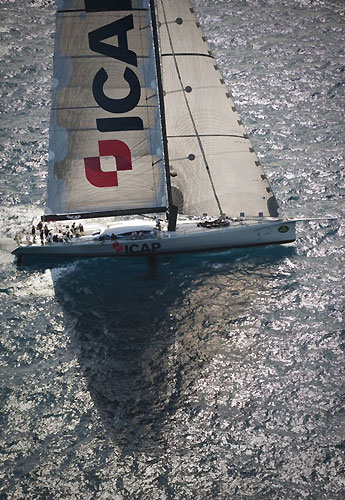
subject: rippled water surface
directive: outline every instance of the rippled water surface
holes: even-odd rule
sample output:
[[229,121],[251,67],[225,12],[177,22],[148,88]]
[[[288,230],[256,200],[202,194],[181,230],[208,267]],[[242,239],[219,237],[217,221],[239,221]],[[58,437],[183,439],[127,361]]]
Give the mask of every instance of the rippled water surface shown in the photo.
[[[341,220],[301,223],[296,244],[291,246],[161,257],[156,268],[145,259],[55,262],[17,267],[10,254],[16,228],[39,216],[44,206],[55,4],[48,0],[0,1],[1,113],[0,152],[1,164],[0,283],[1,305],[1,490],[3,499],[275,499],[342,499],[345,495],[344,464],[344,354],[343,305],[344,227]],[[344,3],[340,0],[196,0],[195,6],[215,56],[279,201],[284,215],[343,217],[344,171]]]

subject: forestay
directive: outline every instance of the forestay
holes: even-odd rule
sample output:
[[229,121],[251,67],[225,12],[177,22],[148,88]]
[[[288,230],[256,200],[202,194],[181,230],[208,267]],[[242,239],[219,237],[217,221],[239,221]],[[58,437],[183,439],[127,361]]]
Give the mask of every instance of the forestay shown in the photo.
[[205,212],[217,216],[221,211],[230,216],[277,216],[277,203],[243,126],[225,86],[215,61],[205,40],[189,0],[157,0],[161,50],[163,87],[165,95],[165,105],[168,146],[174,198],[179,207],[179,212],[192,215],[199,215]]
[[58,0],[58,7],[54,62],[53,99],[50,133],[50,155],[46,214],[80,214],[90,216],[151,212],[164,210],[166,206],[166,181],[162,149],[162,143],[157,95],[157,86],[148,0]]

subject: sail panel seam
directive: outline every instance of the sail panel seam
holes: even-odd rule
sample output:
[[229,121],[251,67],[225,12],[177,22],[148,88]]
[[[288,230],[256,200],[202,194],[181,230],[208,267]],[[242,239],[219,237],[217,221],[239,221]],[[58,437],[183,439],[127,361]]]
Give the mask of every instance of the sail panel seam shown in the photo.
[[[88,11],[85,9],[66,9],[64,10],[57,10],[57,14],[62,13],[87,12],[85,13],[89,14],[109,13],[109,10],[92,11]],[[120,11],[128,12],[139,11],[137,12],[144,11],[148,11],[148,9],[144,8],[128,8]],[[118,12],[118,10],[114,9],[110,12]]]
[[[231,134],[199,134],[200,137],[231,137],[244,139],[246,140],[247,138],[243,136],[239,135]],[[188,134],[186,135],[169,135],[166,137],[171,138],[194,138],[195,136],[196,135]]]
[[[50,109],[54,111],[61,110],[72,110],[91,109],[99,109],[99,106],[76,106],[74,107],[53,107]],[[138,105],[135,107],[140,108],[158,108],[158,106],[152,105]]]
[[[91,54],[89,55],[58,55],[57,57],[61,58],[62,60],[63,58],[70,59],[97,59],[95,58],[107,60],[108,59],[106,56],[100,55],[94,54],[96,55]],[[139,54],[139,56],[137,53],[137,59],[149,59],[149,56],[144,56]]]
[[[84,128],[72,129],[64,127],[70,132],[76,132],[91,131],[95,131],[99,132],[99,131],[96,127],[94,128]],[[131,132],[137,132],[137,130],[126,130],[126,134],[127,134]],[[145,127],[140,130],[148,131],[152,129],[149,128],[145,128]],[[108,130],[110,131],[107,131],[104,133],[109,132],[107,133],[115,132],[112,130]],[[118,131],[118,130],[116,131],[117,133]]]
[[208,54],[200,53],[195,53],[189,52],[191,53],[167,53],[161,54],[161,57],[172,56],[176,57],[181,56],[192,56],[201,57],[205,57],[209,58],[214,59],[212,55]]

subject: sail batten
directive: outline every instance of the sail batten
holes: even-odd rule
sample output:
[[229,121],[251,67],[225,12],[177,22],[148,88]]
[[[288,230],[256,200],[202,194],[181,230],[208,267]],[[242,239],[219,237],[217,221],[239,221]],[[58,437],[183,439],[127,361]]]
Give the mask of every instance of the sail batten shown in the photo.
[[[233,137],[245,139],[245,137],[241,135],[231,134],[199,134],[200,137]],[[194,135],[183,135],[179,134],[181,135],[170,135],[166,137],[171,138],[176,138],[178,137],[183,138],[194,137]]]

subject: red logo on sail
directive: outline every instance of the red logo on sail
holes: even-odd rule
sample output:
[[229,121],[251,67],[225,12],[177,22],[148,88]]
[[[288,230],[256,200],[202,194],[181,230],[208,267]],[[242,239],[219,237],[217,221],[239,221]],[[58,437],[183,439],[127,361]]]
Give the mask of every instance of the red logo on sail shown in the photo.
[[[111,187],[118,186],[118,171],[132,170],[132,166],[131,153],[127,145],[123,142],[119,140],[104,140],[102,141],[98,141],[99,155],[100,156],[84,158],[85,173],[88,181],[96,187]],[[112,155],[115,159],[115,170],[109,171],[103,171],[101,168],[101,157],[108,157]]]

